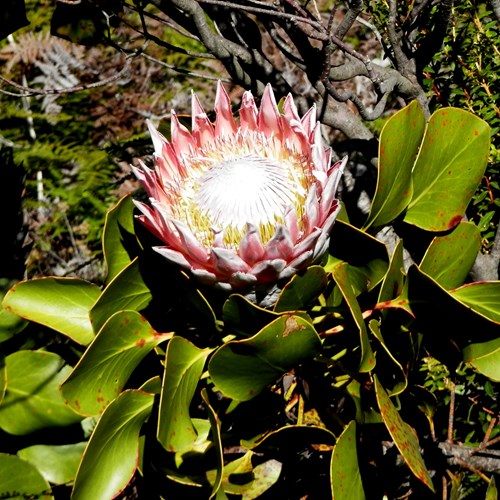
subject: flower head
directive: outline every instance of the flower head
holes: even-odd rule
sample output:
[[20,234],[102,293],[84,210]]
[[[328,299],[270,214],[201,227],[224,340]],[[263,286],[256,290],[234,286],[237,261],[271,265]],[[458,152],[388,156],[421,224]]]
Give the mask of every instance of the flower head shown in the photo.
[[250,91],[243,93],[238,122],[233,118],[229,96],[219,82],[215,102],[216,121],[211,123],[194,93],[192,97],[192,128],[191,132],[179,122],[176,113],[172,112],[170,141],[160,134],[152,124],[147,122],[155,148],[153,171],[140,162],[140,167],[133,170],[147,191],[152,204],[136,203],[141,212],[140,221],[166,245],[155,247],[157,252],[188,270],[200,280],[228,290],[272,283],[292,275],[321,258],[328,246],[330,231],[340,207],[335,195],[346,159],[331,166],[331,150],[324,147],[313,107],[301,119],[290,94],[284,101],[282,114],[278,109],[272,89],[267,85],[258,110]]

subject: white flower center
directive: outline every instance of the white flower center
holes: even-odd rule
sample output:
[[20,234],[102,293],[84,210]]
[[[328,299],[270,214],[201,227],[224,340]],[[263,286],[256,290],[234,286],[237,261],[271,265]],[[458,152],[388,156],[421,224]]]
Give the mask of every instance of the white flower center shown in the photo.
[[273,224],[282,219],[285,209],[289,206],[295,206],[297,202],[296,188],[289,177],[289,172],[286,166],[269,158],[248,155],[243,157],[233,158],[214,164],[199,180],[199,187],[195,196],[195,201],[201,212],[209,218],[214,228],[223,230],[230,227],[241,231],[249,222],[259,226]]

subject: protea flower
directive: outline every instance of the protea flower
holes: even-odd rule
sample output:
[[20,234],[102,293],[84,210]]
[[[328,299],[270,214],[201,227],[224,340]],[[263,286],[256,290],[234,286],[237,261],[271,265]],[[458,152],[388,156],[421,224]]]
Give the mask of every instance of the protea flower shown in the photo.
[[229,97],[219,82],[215,102],[216,123],[210,122],[196,95],[192,95],[192,132],[183,126],[172,111],[170,141],[160,134],[152,124],[147,122],[155,149],[153,171],[140,162],[140,169],[134,167],[134,172],[149,194],[151,205],[136,203],[141,212],[140,221],[166,245],[154,248],[164,257],[188,270],[201,281],[228,290],[268,285],[290,276],[321,258],[329,244],[329,233],[340,207],[335,195],[346,159],[331,166],[331,150],[324,147],[313,107],[301,119],[290,94],[285,100],[280,114],[271,87],[267,85],[258,110],[250,91],[243,94],[238,123],[233,117]]

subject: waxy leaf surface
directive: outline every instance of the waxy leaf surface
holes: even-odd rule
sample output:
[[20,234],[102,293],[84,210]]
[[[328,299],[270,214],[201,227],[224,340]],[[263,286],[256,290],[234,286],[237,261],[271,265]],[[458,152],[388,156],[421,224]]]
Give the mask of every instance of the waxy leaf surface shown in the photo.
[[67,336],[80,344],[85,345],[89,344],[94,336],[89,316],[89,312],[100,295],[99,287],[86,281],[72,278],[41,278],[17,283],[6,295],[2,305],[8,310],[24,318],[49,327]]
[[11,434],[18,435],[24,435],[44,428],[70,425],[79,422],[82,418],[67,407],[59,391],[59,386],[71,370],[61,357],[53,353],[42,351],[21,350],[6,357],[6,374],[7,384],[5,396],[0,409],[0,428]]
[[380,136],[379,145],[379,156],[377,186],[365,227],[373,226],[381,226],[390,222],[400,215],[409,203],[413,192],[411,174],[423,136],[425,128],[425,116],[418,101],[414,101],[392,116],[385,124]]
[[332,492],[332,498],[335,500],[363,500],[365,496],[358,463],[356,429],[356,423],[353,419],[348,425],[339,437],[333,451],[331,459],[330,473]]
[[481,237],[480,232],[476,225],[468,222],[460,222],[452,232],[444,236],[435,237],[429,246],[419,266],[420,270],[430,276],[435,280],[443,287],[448,290],[462,285],[470,271],[481,246]]
[[205,364],[206,359],[212,349],[200,349],[184,338],[179,336],[171,339],[167,347],[164,374],[161,394],[157,438],[167,451],[180,452],[190,448],[198,436],[189,414],[189,408]]
[[78,470],[72,494],[72,500],[105,499],[114,498],[124,489],[131,479],[137,467],[139,454],[139,435],[142,427],[150,415],[154,401],[154,395],[140,391],[128,390],[123,393],[108,406],[102,415],[91,437]]
[[415,432],[409,425],[404,422],[384,389],[378,380],[374,375],[374,382],[378,404],[384,422],[389,432],[404,460],[415,476],[425,484],[433,491],[434,489],[431,478],[427,470],[421,454],[418,439]]
[[112,316],[103,327],[60,389],[69,406],[82,415],[91,416],[101,413],[108,404],[118,396],[133,371],[150,351],[164,341],[171,337],[170,333],[158,334],[140,314],[135,311],[120,311]]
[[221,347],[213,356],[209,364],[209,373],[218,389],[226,396],[241,401],[250,400],[263,390],[266,386],[272,384],[282,375],[301,362],[316,355],[321,350],[321,342],[318,335],[310,323],[298,316],[288,315],[283,315],[272,322],[251,338],[239,341],[231,341]]
[[107,268],[106,283],[108,283],[118,275],[138,254],[140,250],[140,246],[135,236],[133,212],[134,206],[131,196],[128,195],[123,198],[112,208],[107,213],[104,227],[103,240],[103,252]]
[[467,111],[455,108],[442,108],[435,112],[429,120],[422,145],[413,172],[413,196],[403,220],[427,231],[445,231],[452,228],[460,222],[471,198],[480,182],[485,170],[489,152],[490,136],[490,128],[486,122]]
[[139,311],[147,307],[152,298],[151,290],[146,286],[141,275],[139,260],[135,259],[117,275],[105,289],[92,309],[90,313],[93,325],[96,332],[100,330],[106,321],[115,313],[122,310],[134,310]]
[[498,338],[487,342],[474,344],[470,344],[464,348],[463,353],[464,357],[464,361],[470,364],[478,371],[489,378],[500,383],[500,338]]
[[304,310],[311,302],[317,298],[327,285],[327,275],[323,268],[319,266],[311,266],[303,273],[293,276],[290,282],[285,285],[279,296],[274,308],[274,312],[282,312],[298,310]]
[[35,498],[38,500],[51,500],[54,498],[51,493],[49,484],[35,467],[31,464],[16,456],[0,453],[0,498],[6,498],[20,500],[30,498]]
[[84,451],[87,444],[85,441],[80,443],[64,445],[34,445],[18,451],[18,456],[34,465],[47,481],[53,484],[63,484],[73,482]]

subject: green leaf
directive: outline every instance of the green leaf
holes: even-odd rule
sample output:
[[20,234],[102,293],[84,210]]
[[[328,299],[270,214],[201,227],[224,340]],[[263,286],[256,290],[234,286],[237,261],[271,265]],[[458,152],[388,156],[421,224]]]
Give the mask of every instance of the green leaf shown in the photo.
[[266,386],[274,383],[276,379],[301,362],[316,355],[321,350],[321,342],[316,332],[311,324],[300,317],[286,314],[276,319],[251,338],[239,341],[231,341],[221,347],[213,356],[209,363],[209,373],[215,385],[226,396],[241,401],[250,400],[263,390]]
[[215,411],[210,403],[206,389],[202,389],[201,394],[207,409],[212,434],[212,438],[214,446],[216,459],[216,474],[212,481],[212,492],[209,499],[218,498],[224,499],[227,498],[222,487],[222,479],[224,463],[221,435],[220,422]]
[[[389,391],[390,396],[396,395],[401,393],[407,388],[407,379],[405,371],[403,367],[395,357],[385,342],[380,328],[380,324],[377,320],[373,319],[369,321],[369,329],[370,331],[378,341],[384,350],[383,352],[377,352],[379,366],[385,366],[380,376],[384,375],[389,380],[392,387]],[[381,358],[385,351],[387,357]],[[386,359],[390,360],[390,364],[386,363]]]
[[382,283],[378,298],[378,302],[380,303],[392,300],[398,297],[403,293],[404,279],[405,275],[404,270],[403,239],[400,239],[395,248],[391,259],[389,267]]
[[223,321],[225,326],[228,331],[240,334],[246,336],[254,335],[272,321],[280,316],[278,314],[258,306],[249,300],[242,296],[237,294],[232,294],[225,302],[223,308]]
[[451,295],[460,302],[470,307],[479,314],[493,322],[500,323],[500,281],[492,281],[488,282],[480,282],[468,284],[454,290],[450,291]]
[[350,281],[346,263],[342,263],[332,268],[332,275],[335,282],[339,288],[348,306],[354,320],[359,330],[361,350],[361,357],[359,369],[360,372],[369,372],[374,368],[376,363],[374,355],[370,345],[365,323],[360,306],[356,299],[355,293]]
[[258,453],[263,453],[287,450],[287,452],[293,453],[316,444],[319,445],[333,446],[336,441],[335,435],[327,429],[322,427],[309,425],[288,425],[269,432],[261,439],[254,443],[252,442],[242,441],[242,445]]
[[[6,310],[0,303],[0,343],[10,338],[24,329],[28,322],[24,319],[15,314]],[[15,280],[9,280],[4,278],[0,278],[0,297],[2,301],[9,288],[15,284]]]
[[106,283],[108,283],[116,277],[140,252],[140,244],[135,236],[133,215],[134,207],[132,197],[128,195],[124,197],[111,209],[107,213],[104,227],[103,240],[103,251],[105,260],[107,267]]
[[460,222],[452,232],[444,236],[435,237],[428,248],[420,264],[420,269],[435,280],[443,287],[448,290],[459,286],[463,284],[473,265],[481,246],[481,237],[479,229],[474,224],[467,222]]
[[365,225],[365,229],[372,225],[381,226],[394,220],[407,206],[411,199],[413,191],[411,174],[424,133],[425,125],[425,119],[424,114],[419,103],[415,100],[403,109],[399,111],[388,120],[382,130],[379,143],[379,156],[377,186],[368,217]]
[[7,498],[13,500],[21,500],[29,498],[35,498],[39,500],[53,500],[49,484],[33,465],[21,459],[16,456],[0,453],[0,498]]
[[65,379],[71,368],[65,364],[64,360],[54,353],[42,351],[35,351],[21,350],[6,357],[7,390],[0,409],[0,428],[13,435],[24,435],[46,427],[65,426],[79,422],[82,418],[67,407],[59,391],[59,384]]
[[82,280],[71,278],[41,278],[17,283],[6,295],[3,302],[4,308],[24,318],[49,327],[65,335],[80,344],[87,345],[93,339],[94,335],[88,313],[100,295],[100,289],[95,285]]
[[470,344],[463,349],[464,362],[468,363],[473,366],[476,370],[494,381],[500,382],[500,338],[499,338],[483,343]]
[[462,348],[471,342],[487,341],[498,337],[500,333],[499,314],[500,282],[483,282],[470,284],[448,292],[416,266],[411,266],[408,272],[408,296],[412,310],[425,336],[427,346],[435,350],[434,355],[444,363],[446,357],[457,352],[456,345]]
[[107,320],[115,313],[122,310],[134,310],[139,311],[145,309],[151,301],[152,297],[151,291],[145,284],[141,274],[140,263],[137,257],[115,277],[107,286],[90,312],[90,314],[95,331],[99,331]]
[[142,427],[150,415],[154,401],[154,395],[139,391],[127,390],[112,402],[103,413],[91,437],[78,470],[72,494],[72,500],[104,499],[113,498],[124,489],[133,476],[137,466],[139,454],[139,435]]
[[389,263],[389,258],[386,246],[380,241],[366,233],[344,222],[336,221],[332,231],[330,250],[328,261],[325,267],[325,271],[329,272],[341,262],[345,262],[349,264],[348,271],[350,281],[354,288],[356,296],[363,292],[372,290],[381,282],[387,271]]
[[498,490],[495,481],[495,477],[496,476],[492,475],[489,482],[485,498],[485,500],[498,500]]
[[442,108],[435,112],[429,120],[424,138],[413,172],[413,196],[403,220],[422,229],[432,231],[445,231],[454,227],[462,218],[470,200],[480,182],[485,170],[489,152],[490,136],[490,128],[486,122],[469,112],[455,108]]
[[150,351],[164,341],[171,337],[172,333],[158,334],[140,314],[135,311],[119,311],[108,320],[61,387],[61,391],[69,406],[82,415],[91,416],[101,413],[108,404],[117,397],[134,370]]
[[434,492],[434,489],[431,478],[421,455],[417,436],[415,432],[409,425],[404,422],[384,389],[378,380],[376,376],[373,377],[378,405],[384,422],[389,432],[404,460],[414,475],[425,484]]
[[182,337],[173,337],[169,343],[167,349],[159,413],[157,438],[167,451],[180,452],[190,448],[198,437],[189,413],[189,408],[205,364],[206,359],[212,351],[211,349],[200,349]]
[[25,448],[18,451],[18,456],[35,466],[47,481],[56,485],[73,482],[84,451],[87,444],[85,441],[80,443],[65,445],[36,445]]
[[332,494],[333,500],[363,500],[365,496],[358,463],[356,429],[356,423],[353,419],[348,425],[339,437],[332,453],[330,471]]
[[5,360],[5,355],[0,350],[0,409],[5,394],[7,383],[7,378]]
[[284,312],[298,310],[303,310],[321,294],[328,282],[326,273],[321,266],[311,266],[303,273],[293,276],[290,282],[285,285],[279,296],[274,308],[274,312]]

